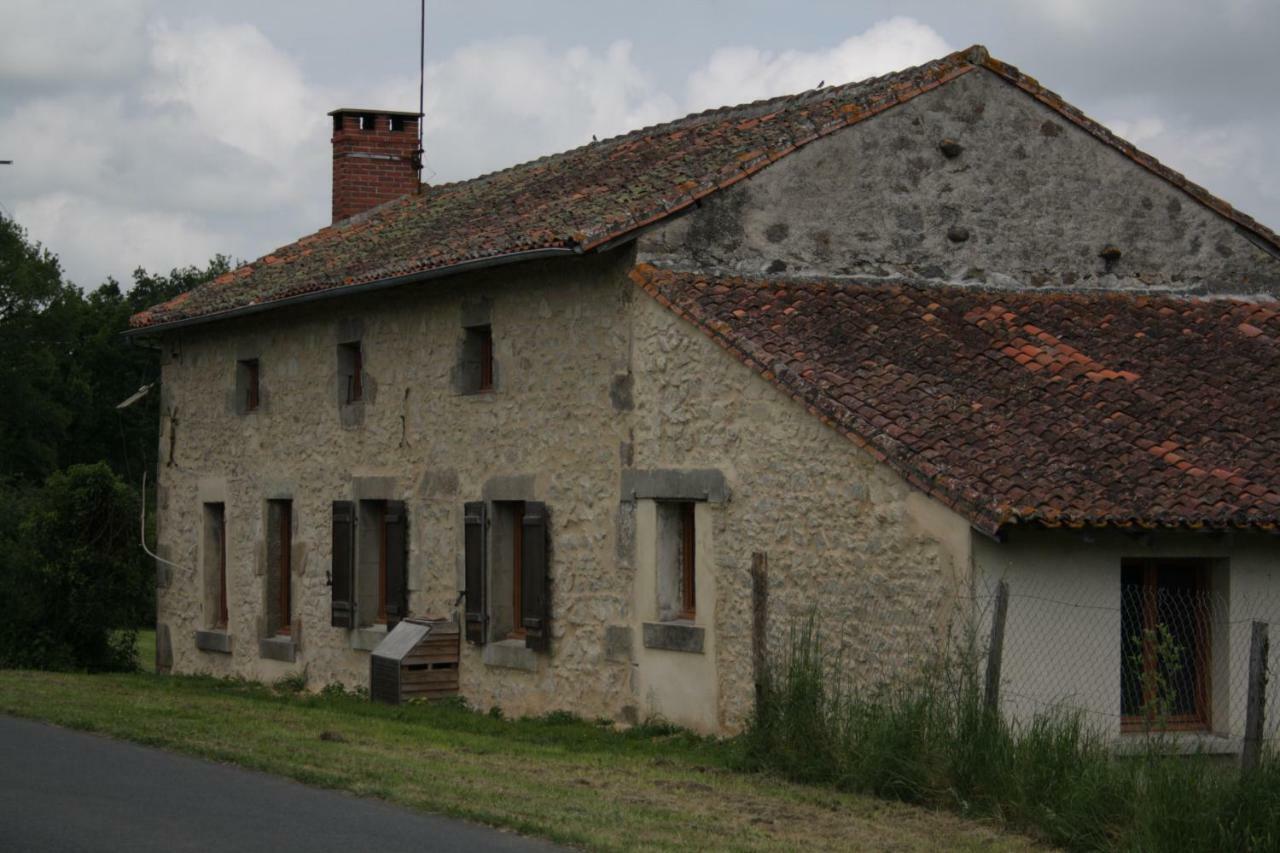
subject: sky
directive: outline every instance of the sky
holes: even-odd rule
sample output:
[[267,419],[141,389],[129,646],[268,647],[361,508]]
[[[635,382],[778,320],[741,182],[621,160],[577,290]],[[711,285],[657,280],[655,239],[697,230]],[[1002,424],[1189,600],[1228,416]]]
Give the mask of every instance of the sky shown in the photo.
[[[792,0],[427,1],[425,143],[428,182],[460,180],[703,109],[846,82],[916,64],[979,42],[1109,127],[1270,227],[1280,229],[1280,14],[1278,0],[993,0],[985,3]],[[156,272],[207,261],[215,252],[250,260],[328,224],[330,185],[329,109],[341,106],[415,110],[418,84],[418,0],[5,0],[0,7],[0,160],[0,210],[61,257],[66,276],[83,287],[95,287],[111,275],[126,285],[136,266]]]

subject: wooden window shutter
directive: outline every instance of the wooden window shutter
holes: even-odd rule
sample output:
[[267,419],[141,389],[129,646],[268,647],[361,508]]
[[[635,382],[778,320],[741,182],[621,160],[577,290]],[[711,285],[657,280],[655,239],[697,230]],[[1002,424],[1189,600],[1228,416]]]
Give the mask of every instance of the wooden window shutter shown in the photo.
[[465,616],[465,635],[468,642],[475,644],[485,644],[487,627],[487,608],[485,594],[486,536],[486,504],[482,502],[466,502],[464,506]]
[[522,522],[523,528],[521,548],[522,574],[522,612],[521,617],[527,648],[539,651],[548,651],[550,646],[550,612],[551,598],[549,566],[549,521],[546,505],[536,502],[525,502]]
[[332,505],[332,558],[330,584],[331,588],[331,625],[336,627],[355,628],[355,614],[354,585],[355,505],[351,501],[335,501]]
[[407,599],[408,521],[404,502],[387,500],[385,520],[386,576],[385,605],[386,624],[389,632],[402,619],[408,615]]

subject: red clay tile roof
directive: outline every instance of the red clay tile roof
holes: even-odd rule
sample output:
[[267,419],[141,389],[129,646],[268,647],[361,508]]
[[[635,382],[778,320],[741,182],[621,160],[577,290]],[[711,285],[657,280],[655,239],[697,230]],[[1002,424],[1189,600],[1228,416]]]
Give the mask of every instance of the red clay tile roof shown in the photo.
[[818,138],[847,127],[983,66],[1194,197],[1279,248],[1280,237],[1118,138],[1014,68],[991,58],[977,45],[926,64],[866,81],[701,113],[467,181],[433,187],[418,195],[409,195],[298,240],[190,292],[133,316],[130,325],[141,329],[194,318],[209,318],[323,291],[340,294],[344,287],[410,276],[539,249],[589,251],[690,206],[698,200],[743,179]]
[[642,264],[631,275],[640,286],[836,429],[990,534],[1015,521],[1053,525],[1228,526],[1273,528],[1280,519],[1280,308],[1272,303],[1101,293],[1010,292],[881,282],[766,280],[666,271]]

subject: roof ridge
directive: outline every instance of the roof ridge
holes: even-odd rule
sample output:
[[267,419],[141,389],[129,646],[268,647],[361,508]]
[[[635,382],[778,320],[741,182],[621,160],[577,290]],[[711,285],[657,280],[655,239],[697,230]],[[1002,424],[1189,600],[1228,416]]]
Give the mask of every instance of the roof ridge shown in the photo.
[[431,186],[432,190],[439,191],[489,179],[522,168],[559,159],[588,149],[614,145],[626,140],[648,136],[666,128],[674,129],[683,123],[695,124],[694,119],[708,119],[740,111],[762,108],[768,105],[799,101],[806,97],[815,101],[837,98],[839,93],[895,77],[906,76],[927,66],[950,64],[963,61],[975,64],[970,57],[978,50],[983,57],[988,55],[985,48],[979,44],[929,61],[884,73],[842,83],[735,104],[724,105],[687,113],[676,118],[665,120],[559,151],[550,153],[474,176]]

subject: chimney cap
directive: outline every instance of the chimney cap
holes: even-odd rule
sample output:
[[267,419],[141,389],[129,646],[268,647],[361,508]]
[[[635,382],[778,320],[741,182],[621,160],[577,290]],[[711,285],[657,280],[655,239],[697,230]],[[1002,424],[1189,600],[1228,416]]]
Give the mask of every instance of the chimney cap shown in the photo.
[[330,111],[327,115],[332,116],[346,114],[358,114],[375,115],[398,116],[417,118],[421,118],[424,114],[416,111],[407,111],[367,108],[342,107]]

